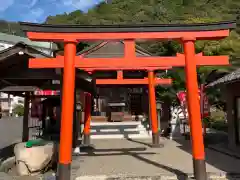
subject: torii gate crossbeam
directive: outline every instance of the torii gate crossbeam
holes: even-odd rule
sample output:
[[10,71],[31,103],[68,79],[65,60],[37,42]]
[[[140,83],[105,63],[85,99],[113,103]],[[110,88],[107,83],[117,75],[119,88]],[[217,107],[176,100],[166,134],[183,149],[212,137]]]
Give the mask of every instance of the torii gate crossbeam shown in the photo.
[[[97,70],[146,70],[153,69],[151,70],[158,69],[165,69],[168,67],[180,67],[185,66],[185,55],[178,53],[176,57],[153,57],[155,56],[147,57],[137,57],[133,56],[121,58],[86,58],[79,56],[75,56],[75,67],[86,70],[86,71]],[[38,58],[30,59],[29,64],[29,68],[64,68],[64,56],[58,56],[55,58]],[[196,60],[196,65],[200,66],[204,65],[207,66],[228,65],[228,57],[224,56],[204,56],[200,53],[194,56]]]
[[[96,85],[148,85],[149,83],[149,78],[135,79],[124,79],[123,76],[123,71],[119,70],[118,72],[117,70],[117,79],[96,79]],[[154,76],[154,84],[157,85],[170,85],[172,82],[173,81],[169,78],[155,78]]]

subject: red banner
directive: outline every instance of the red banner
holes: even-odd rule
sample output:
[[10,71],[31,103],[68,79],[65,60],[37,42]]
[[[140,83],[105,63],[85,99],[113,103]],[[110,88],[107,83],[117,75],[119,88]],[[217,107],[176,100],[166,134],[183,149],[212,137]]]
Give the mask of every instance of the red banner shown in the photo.
[[186,103],[186,92],[185,91],[181,91],[177,93],[177,96],[181,104],[182,105]]
[[203,99],[202,104],[203,102],[202,107],[203,107],[202,114],[203,119],[204,118],[209,116],[210,114],[210,107],[207,95],[204,93],[203,94]]
[[[203,91],[202,94],[200,89],[199,90],[199,97],[201,110],[202,118],[208,117],[210,113],[210,107],[207,95]],[[185,91],[181,91],[177,93],[177,96],[180,102],[183,109],[185,109],[185,112],[187,112],[187,104],[186,93]],[[201,96],[202,95],[202,98]]]
[[32,100],[31,107],[31,117],[35,118],[39,118],[41,117],[42,111],[41,98],[35,98]]

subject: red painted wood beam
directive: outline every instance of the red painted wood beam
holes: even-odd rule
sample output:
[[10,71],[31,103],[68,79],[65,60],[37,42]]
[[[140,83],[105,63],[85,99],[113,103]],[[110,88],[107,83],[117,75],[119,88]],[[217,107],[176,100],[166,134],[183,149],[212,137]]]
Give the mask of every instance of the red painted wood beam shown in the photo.
[[[123,70],[165,70],[172,69],[172,67],[139,67],[141,68],[135,67],[125,67],[121,68],[117,67],[113,67],[109,66],[109,67],[88,68],[80,68],[78,69],[82,69],[89,72],[96,71],[108,71],[108,70],[112,71],[116,71],[120,69]],[[30,65],[29,68],[31,68]]]
[[[148,78],[143,78],[145,79],[96,79],[96,84],[99,85],[147,85],[148,83]],[[159,78],[155,78],[155,84],[158,85],[170,85],[172,84],[172,80],[167,78],[165,79]]]
[[[161,69],[161,67],[180,67],[185,66],[185,55],[181,54],[177,54],[177,56],[173,57],[152,57],[154,56],[146,57],[133,57],[130,61],[126,58],[89,58],[85,58],[80,56],[76,56],[75,63],[75,67],[88,71],[91,70],[120,70],[144,70]],[[64,68],[64,56],[59,56],[55,58],[34,58],[29,60],[29,68]],[[204,56],[200,53],[201,54],[195,55],[196,60],[196,64],[199,66],[203,65],[208,66],[229,65],[229,60],[228,56]]]
[[27,32],[27,35],[29,39],[36,41],[56,41],[54,42],[61,41],[70,41],[95,40],[93,41],[100,40],[113,40],[134,39],[167,39],[171,38],[172,39],[181,39],[187,37],[192,37],[198,39],[196,40],[203,39],[205,40],[210,39],[220,39],[229,36],[229,30],[217,30],[215,31],[193,31],[187,32],[189,31],[183,32],[137,32],[117,33],[113,33],[115,32],[109,33],[60,33],[38,32]]

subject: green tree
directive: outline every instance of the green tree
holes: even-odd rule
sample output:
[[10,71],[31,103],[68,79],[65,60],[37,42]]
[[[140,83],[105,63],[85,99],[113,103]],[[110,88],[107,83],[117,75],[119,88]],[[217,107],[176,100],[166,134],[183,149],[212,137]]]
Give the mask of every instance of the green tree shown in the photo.
[[13,112],[15,115],[22,116],[24,115],[24,106],[21,104],[16,104],[13,109]]
[[25,34],[22,30],[21,32],[20,25],[18,23],[14,22],[9,22],[2,20],[0,20],[0,32],[14,35],[21,36],[25,37]]

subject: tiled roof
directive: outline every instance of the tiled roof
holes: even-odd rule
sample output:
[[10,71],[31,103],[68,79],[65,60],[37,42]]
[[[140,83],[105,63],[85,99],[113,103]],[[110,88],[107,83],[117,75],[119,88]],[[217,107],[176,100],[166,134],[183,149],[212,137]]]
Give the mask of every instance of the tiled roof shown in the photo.
[[[110,44],[114,42],[117,43],[125,44],[124,43],[123,41],[100,41],[96,43],[95,43],[88,47],[77,53],[77,55],[86,54],[84,53],[89,54],[90,54],[95,51],[96,51],[104,46],[108,45],[112,45]],[[142,46],[136,45],[136,52],[145,56],[152,56],[152,54],[146,50],[141,47]],[[106,54],[110,54],[112,53],[106,52]]]
[[214,82],[208,84],[207,87],[212,87],[220,84],[227,83],[231,83],[229,82],[240,80],[240,68],[220,78],[215,81],[212,81]]
[[0,32],[0,41],[10,42],[14,44],[17,44],[19,42],[23,42],[23,43],[28,45],[31,46],[42,48],[57,50],[58,49],[56,44],[55,43],[47,42],[42,42],[32,41],[27,38],[13,35],[11,35],[3,33]]

